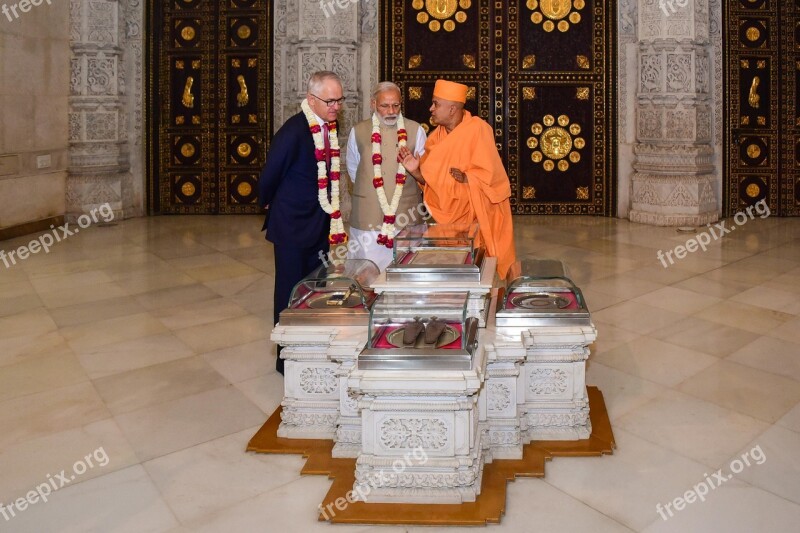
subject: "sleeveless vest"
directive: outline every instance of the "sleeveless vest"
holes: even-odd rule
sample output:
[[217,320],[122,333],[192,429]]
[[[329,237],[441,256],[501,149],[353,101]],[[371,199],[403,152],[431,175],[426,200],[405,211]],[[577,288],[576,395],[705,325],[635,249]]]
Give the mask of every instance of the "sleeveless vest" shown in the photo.
[[[383,222],[383,215],[373,183],[372,144],[372,123],[371,119],[357,123],[354,128],[357,146],[360,156],[358,168],[353,188],[353,203],[350,218],[351,226],[361,230],[380,230]],[[381,123],[380,128],[382,139],[381,153],[382,157],[382,174],[387,200],[390,204],[396,187],[395,178],[398,166],[397,159],[398,148],[397,143],[397,127],[388,127]],[[415,210],[422,201],[422,194],[415,179],[407,173],[407,178],[397,210],[395,215],[405,214],[413,223],[412,212],[418,217],[417,223],[421,222],[421,218]],[[408,139],[407,148],[414,154],[419,124],[404,117]],[[401,229],[398,223],[397,230]]]

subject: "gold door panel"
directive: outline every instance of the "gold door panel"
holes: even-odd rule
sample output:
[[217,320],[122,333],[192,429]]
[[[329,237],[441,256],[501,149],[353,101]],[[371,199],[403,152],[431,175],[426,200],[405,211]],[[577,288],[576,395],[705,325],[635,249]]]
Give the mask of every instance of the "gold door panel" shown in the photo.
[[148,4],[150,29],[155,35],[148,44],[148,74],[151,90],[148,96],[148,179],[150,211],[158,214],[179,213],[211,214],[222,213],[257,213],[257,179],[267,151],[268,136],[271,131],[272,91],[269,90],[272,53],[272,3],[265,0],[228,0],[217,2],[198,0],[170,0],[162,2],[151,0]]

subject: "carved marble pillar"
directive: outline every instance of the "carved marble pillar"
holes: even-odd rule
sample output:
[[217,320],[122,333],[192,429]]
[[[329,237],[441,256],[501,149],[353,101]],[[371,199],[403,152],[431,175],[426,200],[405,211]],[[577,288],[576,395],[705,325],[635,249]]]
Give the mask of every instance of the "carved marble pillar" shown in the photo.
[[128,137],[129,114],[124,63],[124,48],[126,40],[125,15],[125,3],[117,0],[70,0],[70,15],[71,78],[69,104],[69,162],[67,184],[67,215],[72,218],[106,203],[110,204],[118,218],[134,215],[134,200],[133,177],[130,172]]
[[690,225],[697,226],[716,221],[720,214],[718,197],[715,193],[719,179],[713,162],[714,152],[712,145],[712,102],[710,81],[709,0],[644,0],[639,3],[638,20],[638,78],[636,116],[637,123],[631,209],[629,215],[631,221],[664,226]]

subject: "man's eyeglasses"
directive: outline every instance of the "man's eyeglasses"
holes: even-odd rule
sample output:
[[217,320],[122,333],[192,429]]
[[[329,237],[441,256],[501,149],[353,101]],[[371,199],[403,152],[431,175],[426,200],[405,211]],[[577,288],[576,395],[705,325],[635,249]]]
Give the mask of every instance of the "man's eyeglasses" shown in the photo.
[[345,97],[337,99],[325,100],[311,93],[308,93],[312,96],[322,102],[328,107],[331,108],[337,105],[342,106],[345,101]]

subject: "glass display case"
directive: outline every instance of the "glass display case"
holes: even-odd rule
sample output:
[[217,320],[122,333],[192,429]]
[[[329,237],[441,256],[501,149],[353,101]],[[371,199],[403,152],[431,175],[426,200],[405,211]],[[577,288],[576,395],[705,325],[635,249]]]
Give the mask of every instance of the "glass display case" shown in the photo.
[[591,325],[590,315],[581,291],[571,280],[567,266],[562,261],[546,259],[534,259],[515,263],[510,270],[510,281],[498,303],[495,322],[498,327],[507,326],[533,327],[538,326],[555,326],[565,324],[576,325]]
[[367,325],[369,318],[369,310],[376,296],[370,287],[380,272],[377,266],[371,261],[364,259],[349,259],[323,265],[294,286],[292,291],[288,308],[281,312],[279,319],[281,325],[323,325],[327,324],[344,325]]
[[478,223],[468,225],[425,224],[405,227],[395,238],[393,263],[386,268],[386,280],[391,281],[480,281],[480,268],[484,252],[476,245],[479,233]]
[[413,293],[393,292],[381,294],[371,308],[369,326],[369,339],[365,350],[358,356],[358,369],[391,370],[429,369],[470,370],[477,343],[478,318],[469,317],[467,312],[468,292],[434,293]]

